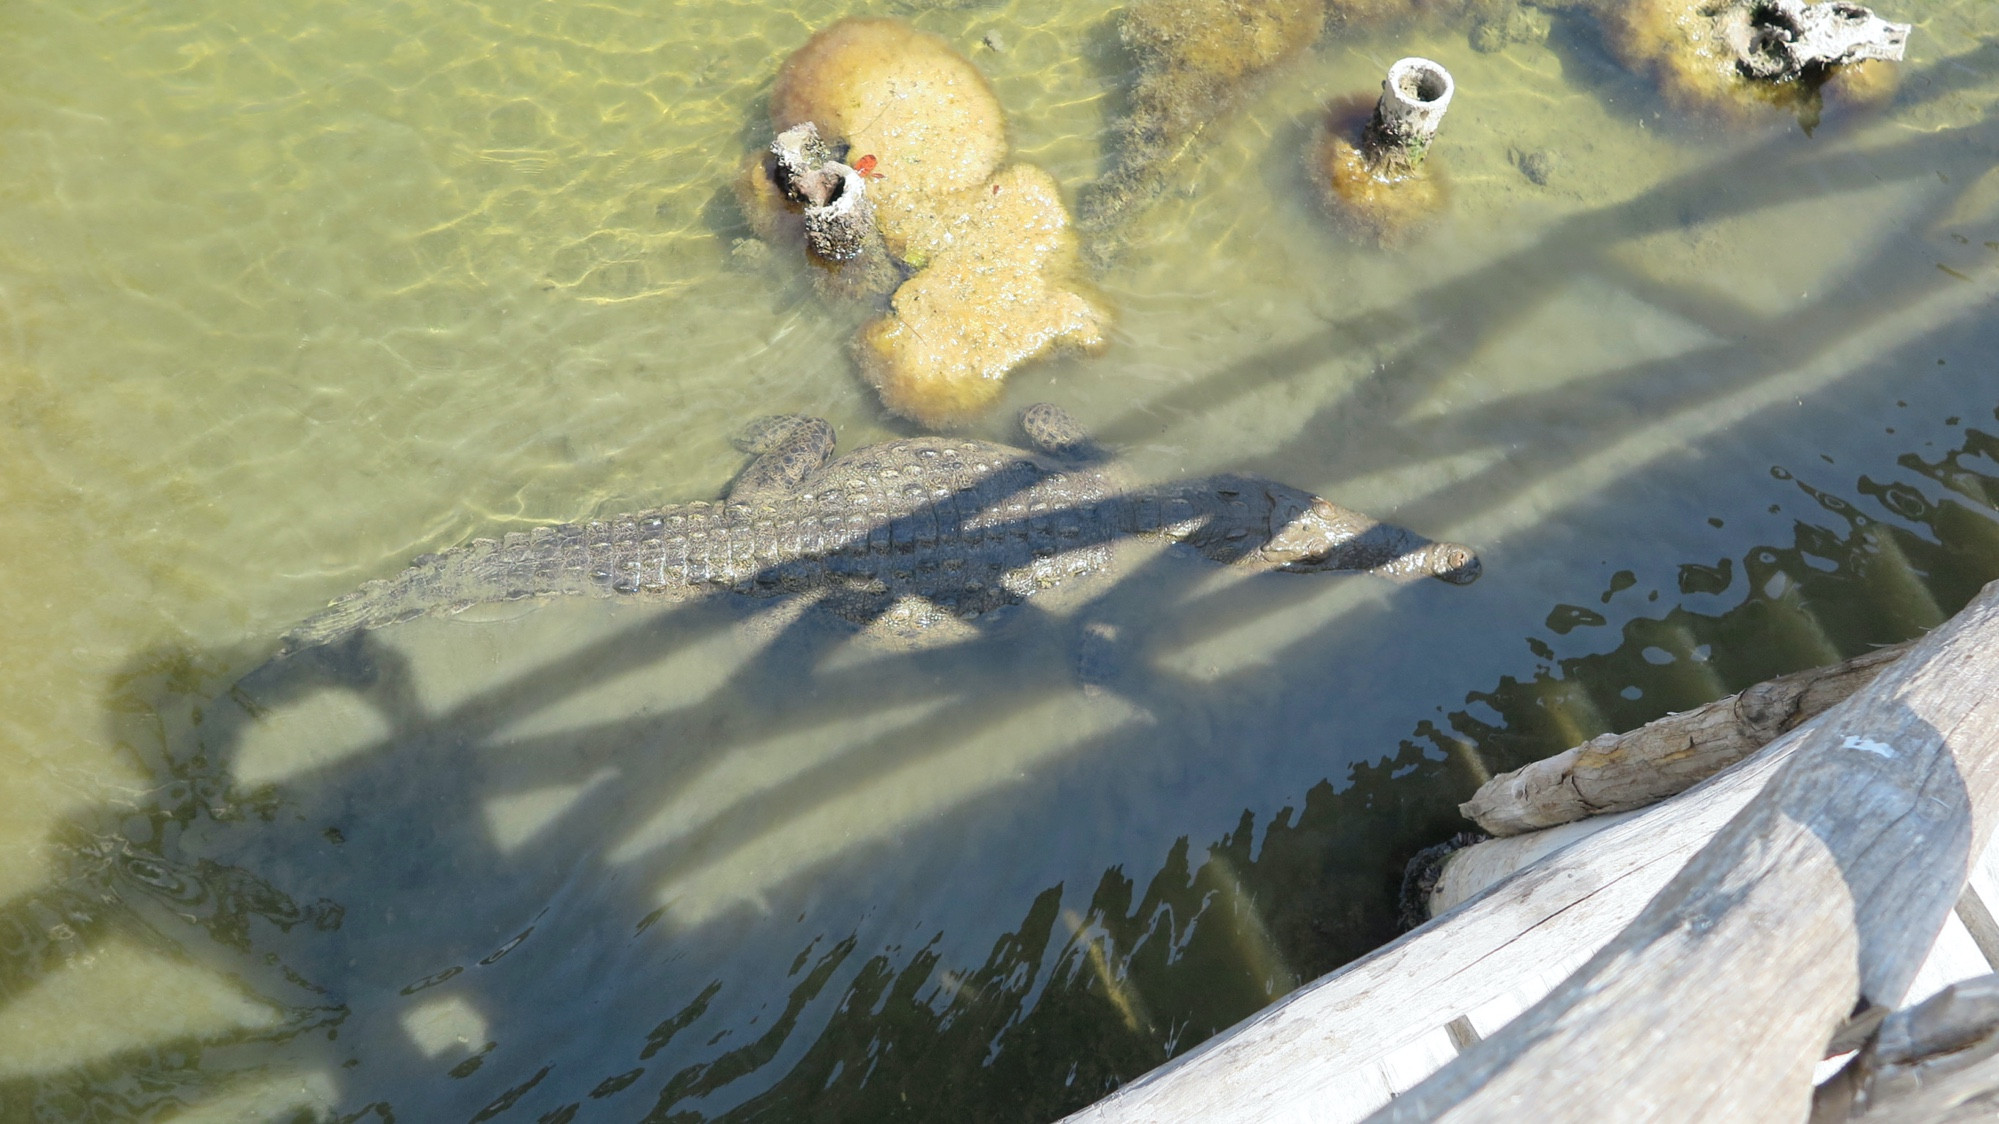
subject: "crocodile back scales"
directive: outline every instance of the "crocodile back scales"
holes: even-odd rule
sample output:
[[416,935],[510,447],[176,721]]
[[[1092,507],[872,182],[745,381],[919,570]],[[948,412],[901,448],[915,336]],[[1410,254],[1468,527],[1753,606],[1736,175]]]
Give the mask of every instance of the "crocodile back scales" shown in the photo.
[[600,521],[539,527],[421,557],[397,577],[368,583],[297,626],[283,641],[287,652],[432,612],[452,612],[476,604],[558,594],[684,597],[728,590],[756,596],[823,590],[880,599],[920,596],[951,615],[974,616],[1066,578],[1107,569],[1117,535],[1155,530],[1182,513],[1169,501],[1122,497],[1103,466],[1072,467],[1029,451],[977,440],[920,437],[871,445],[830,463],[792,492],[760,494],[746,501],[682,504]]

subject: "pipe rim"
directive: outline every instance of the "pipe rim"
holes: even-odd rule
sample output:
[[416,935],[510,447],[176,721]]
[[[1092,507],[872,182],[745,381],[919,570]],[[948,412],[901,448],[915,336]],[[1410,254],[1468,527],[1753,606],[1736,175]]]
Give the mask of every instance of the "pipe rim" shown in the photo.
[[1454,81],[1448,70],[1434,60],[1411,56],[1399,60],[1388,69],[1385,86],[1390,96],[1412,108],[1438,110],[1448,105],[1454,93]]

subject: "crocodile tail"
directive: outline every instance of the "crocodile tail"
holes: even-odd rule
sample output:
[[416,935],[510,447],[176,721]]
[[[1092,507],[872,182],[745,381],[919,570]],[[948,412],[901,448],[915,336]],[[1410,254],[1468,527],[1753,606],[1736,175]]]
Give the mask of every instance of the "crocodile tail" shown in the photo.
[[390,625],[430,613],[456,612],[482,601],[495,599],[488,571],[497,543],[483,538],[444,553],[419,556],[403,572],[392,578],[371,580],[335,600],[284,635],[278,655],[286,656],[305,648],[336,642],[354,633]]

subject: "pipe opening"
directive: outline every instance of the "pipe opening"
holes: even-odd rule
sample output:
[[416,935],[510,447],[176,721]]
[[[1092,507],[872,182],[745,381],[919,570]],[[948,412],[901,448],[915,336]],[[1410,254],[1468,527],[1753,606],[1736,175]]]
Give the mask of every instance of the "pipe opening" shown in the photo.
[[1428,67],[1413,67],[1398,78],[1397,84],[1398,90],[1408,100],[1421,104],[1435,103],[1447,97],[1450,92],[1450,79],[1442,71]]

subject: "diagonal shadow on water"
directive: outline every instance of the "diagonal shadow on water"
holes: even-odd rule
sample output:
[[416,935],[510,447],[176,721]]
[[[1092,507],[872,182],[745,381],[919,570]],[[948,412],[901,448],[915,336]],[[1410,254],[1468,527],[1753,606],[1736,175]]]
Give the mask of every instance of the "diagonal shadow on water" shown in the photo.
[[[421,620],[257,668],[254,653],[144,653],[110,689],[115,739],[133,750],[156,788],[74,817],[57,843],[69,866],[46,888],[0,906],[0,1002],[19,1014],[40,980],[118,939],[206,965],[278,1011],[270,1025],[226,1034],[178,1036],[55,1074],[0,1081],[0,1108],[46,1106],[86,1088],[146,1117],[277,1070],[321,1074],[346,1109],[389,1089],[404,1119],[484,1118],[546,1102],[571,1119],[608,1041],[675,1077],[647,1081],[662,1113],[714,1093],[798,1053],[803,1011],[860,978],[856,947],[901,949],[909,921],[870,917],[914,870],[929,894],[949,884],[960,813],[1078,760],[1197,771],[1234,730],[1260,740],[1292,735],[1255,714],[1297,683],[1253,667],[1197,678],[1155,658],[1162,644],[1194,642],[1286,607],[1313,579],[1273,575],[1215,587],[1206,566],[1171,553],[1141,559],[1062,615],[1026,609],[979,622],[964,643],[922,652],[856,648],[850,626],[729,598],[652,611],[577,600],[498,622]],[[1404,322],[1358,318],[1197,380],[1153,409],[1204,410],[1309,367],[1326,348],[1371,341],[1395,355],[1265,459],[1279,465],[1299,446],[1353,430],[1335,478],[1396,467],[1402,444],[1353,421],[1401,413],[1584,271],[1724,337],[1775,335],[1591,375],[1586,383],[1481,408],[1483,419],[1569,408],[1591,441],[1616,439],[1662,412],[1692,410],[1793,369],[1868,327],[1960,283],[1943,275],[1880,277],[1882,257],[1863,259],[1834,290],[1788,313],[1764,318],[1643,276],[1609,253],[1619,239],[1879,182],[1878,160],[1910,177],[1964,162],[1999,138],[1990,123],[1827,158],[1773,141],[1556,228],[1531,248],[1422,295]],[[1565,450],[1469,475],[1411,507],[1426,519],[1459,520],[1562,470]],[[1341,667],[1366,650],[1344,631],[1321,630],[1271,646],[1264,666]],[[1349,612],[1357,631],[1392,623],[1405,607],[1459,590],[1385,589]],[[1084,692],[1075,665],[1087,624],[1122,637]],[[1023,939],[982,986],[1032,972],[1052,950]],[[1469,413],[1394,422],[1478,441],[1482,418]],[[784,1010],[744,1055],[725,1040],[774,1001]],[[1914,224],[1946,214],[1958,191],[1936,190]],[[1106,875],[1091,915],[1131,897]],[[909,963],[963,963],[962,948],[938,947]],[[943,985],[911,966],[897,985],[918,991]],[[597,996],[609,979],[661,994]],[[1038,983],[1016,994],[1014,1016],[1034,1007]],[[1616,398],[1628,417],[1588,405],[1593,394]],[[770,770],[723,776],[741,758]],[[1082,922],[1064,949],[1092,947]],[[1407,743],[1397,768],[1428,759]],[[977,934],[1001,930],[968,907]],[[1059,915],[1060,894],[1029,913]],[[777,905],[813,921],[788,927]],[[699,1023],[707,1043],[674,1037]]]

